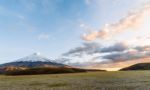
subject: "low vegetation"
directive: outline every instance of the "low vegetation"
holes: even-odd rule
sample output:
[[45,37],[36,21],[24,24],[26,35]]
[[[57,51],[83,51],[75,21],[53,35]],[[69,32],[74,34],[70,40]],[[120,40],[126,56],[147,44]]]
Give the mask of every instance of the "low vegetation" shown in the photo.
[[23,70],[17,70],[5,71],[4,74],[7,75],[30,75],[45,74],[54,74],[69,73],[73,73],[82,72],[86,72],[86,70],[85,69],[73,68],[67,68],[63,67],[57,68],[52,68],[46,67],[48,68],[44,67],[46,68],[41,67],[43,68],[30,68]]
[[11,76],[1,75],[0,78],[0,90],[150,90],[150,71],[118,71],[114,72],[95,72],[79,73],[61,74],[56,74],[38,75],[27,75],[15,76]]

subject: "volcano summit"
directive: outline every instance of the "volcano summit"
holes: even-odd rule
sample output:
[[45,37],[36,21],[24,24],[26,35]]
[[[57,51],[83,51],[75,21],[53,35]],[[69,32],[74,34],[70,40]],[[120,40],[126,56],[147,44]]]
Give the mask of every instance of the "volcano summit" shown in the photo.
[[34,53],[34,54],[19,59],[14,61],[15,62],[11,62],[3,64],[0,65],[0,73],[4,74],[13,75],[25,75],[40,74],[44,74],[59,73],[67,73],[80,72],[84,72],[87,70],[77,68],[70,66],[54,62],[54,60],[51,60],[43,56],[38,53]]

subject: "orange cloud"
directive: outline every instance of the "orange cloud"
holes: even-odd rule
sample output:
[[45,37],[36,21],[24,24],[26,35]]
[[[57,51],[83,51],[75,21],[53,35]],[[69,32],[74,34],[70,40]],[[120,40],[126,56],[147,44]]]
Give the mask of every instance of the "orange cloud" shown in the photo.
[[94,31],[87,34],[88,33],[85,33],[83,34],[82,39],[87,40],[85,41],[89,41],[96,40],[94,39],[98,36],[98,32]]
[[83,39],[89,41],[96,40],[94,39],[99,38],[103,39],[109,37],[109,36],[125,30],[128,29],[133,29],[139,26],[140,26],[140,25],[142,22],[145,14],[147,14],[147,12],[150,12],[150,5],[144,5],[143,8],[139,9],[141,10],[130,12],[128,12],[127,16],[124,17],[117,22],[110,24],[105,25],[103,28],[98,31],[94,31],[89,33],[84,33],[82,36]]
[[102,69],[110,71],[116,71],[122,68],[130,66],[134,64],[148,62],[150,62],[150,56],[148,57],[143,58],[139,59],[134,60],[136,59],[132,60],[130,60],[122,62],[109,63],[103,64],[101,63],[89,66],[84,67],[86,68],[90,68],[97,69]]

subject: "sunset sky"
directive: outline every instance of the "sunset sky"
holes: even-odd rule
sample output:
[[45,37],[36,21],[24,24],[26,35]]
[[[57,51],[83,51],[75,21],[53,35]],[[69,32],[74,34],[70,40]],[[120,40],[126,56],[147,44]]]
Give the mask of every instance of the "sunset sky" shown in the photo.
[[[149,62],[150,52],[150,4],[150,0],[0,0],[0,63],[10,62],[22,57],[29,55],[36,52],[40,52],[41,54],[58,62],[62,62],[68,64],[77,66],[97,68],[120,68],[120,63],[124,64],[125,67],[127,63],[132,64],[138,62]],[[115,67],[109,67],[110,64],[113,65],[115,64]]]

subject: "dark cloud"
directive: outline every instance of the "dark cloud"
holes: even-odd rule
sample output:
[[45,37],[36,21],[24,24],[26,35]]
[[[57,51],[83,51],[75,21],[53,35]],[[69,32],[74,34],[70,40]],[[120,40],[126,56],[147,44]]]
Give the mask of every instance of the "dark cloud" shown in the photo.
[[84,54],[90,55],[98,53],[104,53],[119,52],[123,52],[123,51],[128,49],[129,47],[124,43],[115,43],[115,44],[110,46],[106,46],[106,47],[101,45],[97,43],[83,43],[83,45],[79,47],[77,47],[73,49],[72,48],[69,52],[62,54],[65,56],[76,56],[80,57]]
[[[103,56],[98,57],[95,59],[103,58],[101,59],[105,59],[108,61],[104,61],[104,63],[107,62],[121,62],[129,60],[133,60],[147,57],[150,57],[150,45],[146,45],[148,46],[139,46],[133,47],[125,46],[122,50],[122,52],[120,48],[120,52],[113,52]],[[114,46],[118,46],[116,45],[118,44],[114,45]],[[121,46],[120,44],[118,47],[118,49],[120,45]],[[111,49],[110,50],[111,52]]]
[[91,62],[77,62],[73,63],[67,63],[67,64],[72,66],[83,67],[81,66],[85,67],[83,66],[88,66],[96,64],[97,63]]
[[112,52],[121,52],[128,49],[129,47],[124,43],[116,43],[116,44],[106,47],[101,48],[100,51],[102,53],[104,53],[107,52],[105,53],[109,52],[107,53]]
[[97,43],[83,43],[83,45],[79,47],[77,47],[73,49],[72,49],[68,52],[63,54],[63,56],[81,56],[85,54],[91,55],[97,52],[99,50],[97,49],[101,49],[99,48],[102,46]]
[[[139,46],[133,47],[128,45],[124,43],[116,43],[112,45],[108,46],[103,46],[97,43],[83,43],[83,45],[74,49],[73,49],[68,52],[62,55],[64,56],[71,57],[75,57],[82,58],[83,55],[92,55],[94,56],[94,54],[98,54],[99,56],[93,57],[90,62],[96,63],[93,61],[95,60],[100,60],[99,63],[107,63],[118,62],[122,62],[130,60],[141,59],[141,58],[150,57],[150,45],[144,46]],[[76,64],[80,65],[79,62],[74,64],[78,65]],[[69,63],[70,63],[69,59],[68,62]],[[86,62],[85,63],[86,65]]]
[[141,51],[150,51],[150,45],[145,45],[147,46],[139,46],[135,47],[136,50]]
[[112,53],[108,55],[106,55],[101,58],[106,59],[107,59],[111,62],[121,62],[129,60],[133,60],[147,57],[150,57],[150,51],[145,51],[147,52],[133,52],[135,53],[130,52],[126,52],[116,53]]
[[121,60],[122,61],[132,59],[130,58],[136,57],[134,55],[127,53],[111,53],[113,54],[106,55],[101,58],[106,59],[116,61],[120,61]]

